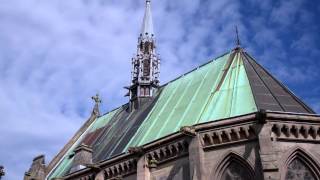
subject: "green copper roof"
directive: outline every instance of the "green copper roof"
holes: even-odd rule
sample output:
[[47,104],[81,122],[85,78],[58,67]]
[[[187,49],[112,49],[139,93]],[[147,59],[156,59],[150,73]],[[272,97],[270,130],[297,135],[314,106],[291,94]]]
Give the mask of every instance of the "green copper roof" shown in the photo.
[[96,119],[80,137],[72,146],[67,152],[63,158],[58,164],[58,165],[50,175],[49,173],[48,179],[54,178],[57,177],[61,177],[65,174],[67,174],[71,167],[73,159],[73,157],[71,157],[75,148],[81,143],[88,133],[92,132],[106,125],[118,110],[119,109],[117,109],[108,113],[103,116]]
[[183,126],[188,126],[251,113],[262,109],[276,111],[280,111],[302,113],[314,113],[313,111],[260,65],[247,53],[242,48],[238,48],[222,56],[201,66],[190,72],[160,87],[158,91],[153,98],[143,103],[138,109],[130,110],[128,103],[115,110],[104,115],[93,122],[80,138],[78,138],[62,159],[49,175],[49,179],[56,177],[61,177],[69,173],[73,159],[70,155],[72,155],[75,148],[82,143],[85,143],[93,148],[93,162],[97,162],[105,160],[124,152],[130,147],[137,146],[141,146],[178,131]]
[[157,102],[146,119],[140,127],[138,131],[127,146],[127,148],[133,146],[139,146],[175,132],[179,130],[181,126],[186,126],[215,120],[253,112],[257,111],[251,90],[242,61],[237,53],[234,58],[229,56],[232,54],[227,54],[171,82],[164,86],[161,94]]
[[92,132],[96,130],[97,129],[104,127],[111,119],[119,110],[121,108],[117,108],[119,109],[116,109],[108,113],[103,116],[100,117],[95,120],[91,127],[90,127],[88,132]]

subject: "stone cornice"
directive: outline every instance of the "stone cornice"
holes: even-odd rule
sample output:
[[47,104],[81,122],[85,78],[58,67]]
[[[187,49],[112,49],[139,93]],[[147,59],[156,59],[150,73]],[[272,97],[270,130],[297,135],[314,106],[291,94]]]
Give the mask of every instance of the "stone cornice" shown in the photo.
[[320,115],[316,114],[305,114],[297,113],[279,112],[267,111],[266,113],[266,117],[269,121],[272,120],[281,120],[298,121],[309,121],[307,122],[319,121],[320,123]]
[[257,113],[251,113],[249,114],[244,115],[233,117],[234,118],[229,118],[218,120],[213,121],[205,123],[194,125],[196,132],[208,130],[219,127],[224,127],[234,125],[236,125],[240,123],[255,122],[256,122]]
[[320,143],[320,122],[316,123],[309,123],[303,122],[305,123],[285,122],[272,122],[271,136],[274,140],[283,141],[293,141],[291,140],[298,141],[309,141]]
[[110,166],[103,168],[104,173],[104,177],[108,179],[121,177],[129,175],[136,172],[137,163],[138,159],[136,158],[132,158],[127,160],[122,161]]
[[251,123],[252,124],[240,124],[236,126],[235,125],[223,128],[218,128],[203,132],[200,133],[200,139],[202,144],[205,149],[216,147],[216,146],[229,145],[233,143],[237,143],[247,141],[253,140],[257,139],[257,135],[255,131],[255,124]]
[[159,164],[164,163],[164,162],[178,158],[188,154],[188,150],[189,140],[185,138],[181,138],[181,139],[173,141],[173,142],[165,144],[147,152],[146,151],[146,156],[149,162],[152,161],[156,161],[158,165]]

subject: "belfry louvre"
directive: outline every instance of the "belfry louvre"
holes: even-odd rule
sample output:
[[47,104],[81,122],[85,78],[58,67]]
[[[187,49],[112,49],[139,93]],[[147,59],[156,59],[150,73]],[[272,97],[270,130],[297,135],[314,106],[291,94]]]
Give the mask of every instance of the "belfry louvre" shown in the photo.
[[93,98],[95,104],[91,116],[47,166],[43,155],[35,158],[30,168],[25,174],[24,180],[62,179],[67,180],[104,180],[109,179],[140,180],[259,180],[295,180],[299,179],[312,180],[320,180],[320,117],[263,67],[238,43],[234,49],[163,85],[160,84],[159,76],[160,70],[160,59],[158,55],[153,26],[150,0],[147,0],[141,33],[138,39],[137,54],[132,59],[132,71],[131,84],[127,86],[129,102],[111,111],[101,115],[99,109],[100,100],[98,95]]

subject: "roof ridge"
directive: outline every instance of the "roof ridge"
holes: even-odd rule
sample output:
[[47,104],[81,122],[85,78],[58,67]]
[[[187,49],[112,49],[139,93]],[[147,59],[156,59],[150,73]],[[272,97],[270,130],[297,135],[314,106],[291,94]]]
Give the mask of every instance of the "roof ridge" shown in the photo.
[[121,108],[129,104],[128,102],[124,104],[116,107],[117,108],[113,108],[113,109],[106,112],[98,117],[97,118],[103,117],[103,116],[107,115],[112,112],[119,109],[120,108]]
[[218,56],[213,59],[206,62],[194,68],[189,71],[188,71],[177,77],[172,80],[171,80],[160,86],[160,88],[161,88],[169,84],[170,83],[171,83],[187,75],[208,64],[215,61],[220,58],[232,52],[232,49],[231,51],[223,53],[222,55]]

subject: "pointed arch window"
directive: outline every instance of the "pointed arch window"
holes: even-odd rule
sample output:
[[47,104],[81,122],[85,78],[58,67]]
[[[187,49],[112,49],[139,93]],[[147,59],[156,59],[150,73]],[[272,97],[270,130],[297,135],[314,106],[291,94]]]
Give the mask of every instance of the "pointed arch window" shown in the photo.
[[146,96],[150,96],[150,89],[151,88],[147,87],[145,89],[145,94]]
[[297,147],[292,150],[290,154],[286,159],[287,159],[282,166],[282,168],[283,168],[281,172],[283,172],[281,179],[286,180],[297,180],[295,179],[304,180],[320,180],[320,176],[319,165],[315,158],[313,157],[311,153],[309,153],[305,150],[300,147]]
[[285,180],[316,180],[316,176],[315,175],[307,165],[306,167],[306,164],[298,158],[296,158],[289,164],[285,178]]
[[251,174],[248,168],[244,167],[243,165],[236,161],[231,161],[227,167],[223,172],[221,178],[221,180],[253,180],[253,178],[249,175]]
[[284,166],[285,170],[281,172],[284,172],[282,179],[287,180],[319,180],[320,178],[319,170],[318,165],[314,159],[313,159],[311,154],[307,153],[304,149],[298,148],[297,149],[293,151],[286,161]]
[[141,96],[145,96],[145,87],[141,87],[140,90],[140,94]]
[[243,159],[239,156],[233,153],[231,153],[221,162],[217,169],[211,177],[216,180],[254,180],[255,178],[254,172],[252,167]]

